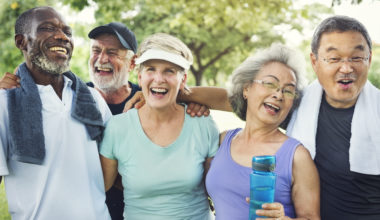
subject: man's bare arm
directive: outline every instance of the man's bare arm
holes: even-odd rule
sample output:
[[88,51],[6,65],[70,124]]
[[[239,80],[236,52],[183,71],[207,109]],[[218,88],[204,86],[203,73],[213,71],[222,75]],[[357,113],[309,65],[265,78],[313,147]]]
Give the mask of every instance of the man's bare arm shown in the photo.
[[204,87],[199,86],[195,87],[191,87],[189,94],[184,94],[182,93],[181,92],[177,99],[183,102],[192,102],[197,103],[208,106],[210,109],[226,111],[232,111],[232,108],[228,100],[227,94],[227,90],[223,88],[213,87]]

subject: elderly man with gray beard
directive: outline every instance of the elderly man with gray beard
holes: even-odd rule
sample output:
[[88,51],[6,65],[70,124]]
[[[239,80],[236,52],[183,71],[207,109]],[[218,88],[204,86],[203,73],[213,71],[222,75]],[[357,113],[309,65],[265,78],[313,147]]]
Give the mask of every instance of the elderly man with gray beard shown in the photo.
[[67,25],[60,14],[51,7],[37,7],[24,12],[18,17],[15,27],[15,44],[22,51],[25,61],[18,67],[17,74],[20,80],[20,87],[8,90],[0,90],[0,176],[4,176],[5,186],[10,214],[14,220],[41,219],[72,219],[76,220],[87,219],[111,219],[105,204],[104,185],[97,145],[101,140],[105,122],[110,118],[111,114],[105,102],[96,90],[89,88],[79,78],[69,71],[69,64],[73,49],[73,44],[71,28]]

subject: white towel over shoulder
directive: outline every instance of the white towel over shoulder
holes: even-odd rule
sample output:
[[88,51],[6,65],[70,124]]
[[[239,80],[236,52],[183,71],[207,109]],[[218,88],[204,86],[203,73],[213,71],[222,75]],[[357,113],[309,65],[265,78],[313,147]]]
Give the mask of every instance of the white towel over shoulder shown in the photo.
[[[352,136],[350,142],[351,144],[349,154],[350,170],[356,172],[372,175],[380,175],[380,90],[375,87],[368,81],[367,81],[361,93],[355,106],[351,129]],[[312,157],[315,158],[315,144],[319,110],[323,92],[322,85],[316,80],[305,89],[305,93],[298,110],[294,112],[287,129],[287,134],[301,141],[310,152]]]

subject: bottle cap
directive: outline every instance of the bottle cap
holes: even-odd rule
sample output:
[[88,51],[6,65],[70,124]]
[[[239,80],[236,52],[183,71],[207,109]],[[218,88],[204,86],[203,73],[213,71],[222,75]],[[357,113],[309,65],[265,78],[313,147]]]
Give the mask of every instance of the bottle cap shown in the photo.
[[273,172],[275,168],[276,160],[275,156],[271,155],[267,155],[265,156],[254,156],[252,159],[252,169],[256,171],[271,172]]

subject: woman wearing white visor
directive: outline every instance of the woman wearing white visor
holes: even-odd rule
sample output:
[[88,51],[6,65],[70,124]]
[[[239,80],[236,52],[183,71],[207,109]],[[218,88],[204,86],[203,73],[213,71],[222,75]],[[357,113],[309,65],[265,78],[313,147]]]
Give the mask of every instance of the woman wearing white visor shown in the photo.
[[201,117],[193,118],[185,113],[187,105],[175,103],[179,92],[186,90],[187,72],[193,59],[189,48],[179,39],[167,34],[154,34],[146,39],[141,45],[137,54],[136,64],[141,64],[138,68],[138,81],[146,101],[145,105],[138,110],[133,109],[124,114],[115,116],[108,122],[100,151],[106,189],[112,186],[118,171],[121,175],[124,189],[124,218],[129,220],[142,219],[158,220],[163,219],[168,220],[175,219],[208,220],[213,218],[210,212],[204,185],[204,178],[205,168],[217,151],[219,138],[219,132],[211,117]]

